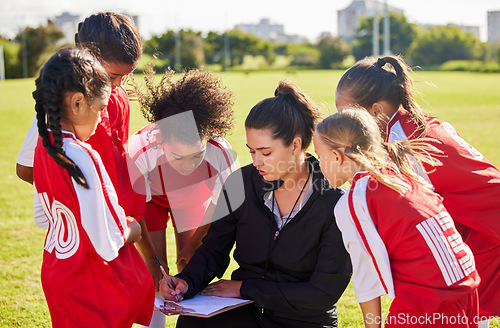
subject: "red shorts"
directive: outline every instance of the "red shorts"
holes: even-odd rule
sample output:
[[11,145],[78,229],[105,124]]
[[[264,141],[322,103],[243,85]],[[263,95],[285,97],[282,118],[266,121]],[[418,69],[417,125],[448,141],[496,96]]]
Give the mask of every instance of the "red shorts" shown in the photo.
[[182,196],[181,200],[190,206],[181,206],[178,208],[171,208],[169,200],[164,197],[152,197],[151,201],[147,202],[145,207],[144,218],[149,232],[150,231],[154,231],[165,230],[167,226],[167,222],[172,218],[172,225],[179,233],[198,228],[202,222],[204,216],[211,201],[210,197],[200,199],[196,199],[196,196],[187,197],[186,195],[180,195]]
[[[153,201],[150,201],[146,203],[144,214],[144,218],[148,231],[152,231],[165,230],[167,227],[167,223],[170,218],[170,212],[168,207],[164,207]],[[175,227],[174,221],[172,220],[173,227]]]

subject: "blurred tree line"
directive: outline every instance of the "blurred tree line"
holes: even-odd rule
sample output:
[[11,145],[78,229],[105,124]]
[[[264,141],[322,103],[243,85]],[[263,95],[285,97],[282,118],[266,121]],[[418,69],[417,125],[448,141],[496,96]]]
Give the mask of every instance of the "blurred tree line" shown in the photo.
[[[169,66],[178,70],[204,66],[214,70],[293,68],[324,69],[342,69],[351,65],[357,60],[372,54],[373,31],[373,17],[365,17],[360,20],[354,41],[349,44],[341,38],[328,35],[322,36],[316,42],[276,44],[259,38],[251,34],[235,29],[222,33],[212,32],[205,34],[193,30],[167,31],[160,35],[154,35],[144,42],[143,64],[139,69],[143,69],[147,63],[154,62],[156,69],[163,69]],[[482,42],[474,35],[454,26],[440,26],[424,29],[417,24],[409,23],[404,15],[390,12],[390,42],[392,54],[402,54],[409,64],[421,66],[426,69],[444,69],[481,70],[500,71],[500,46]],[[12,41],[0,36],[0,45],[3,46],[7,78],[17,78],[25,76],[35,76],[41,66],[61,45],[63,34],[50,19],[46,25],[35,28],[27,27],[19,32]],[[380,50],[384,42],[383,19],[379,19],[380,25]]]
[[0,43],[3,47],[5,67],[5,74],[6,78],[11,78],[30,77],[35,76],[40,68],[50,57],[59,48],[58,41],[64,37],[63,32],[57,28],[54,22],[49,20],[46,25],[40,26],[35,28],[31,27],[27,27],[18,33],[13,40],[8,40],[0,35]]

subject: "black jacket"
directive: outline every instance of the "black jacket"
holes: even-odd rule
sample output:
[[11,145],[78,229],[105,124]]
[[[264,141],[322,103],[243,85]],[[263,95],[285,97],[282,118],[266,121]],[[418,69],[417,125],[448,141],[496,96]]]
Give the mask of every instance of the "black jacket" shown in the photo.
[[336,303],[349,283],[352,270],[349,256],[343,245],[342,238],[334,217],[334,207],[344,190],[332,188],[320,171],[319,164],[313,156],[306,161],[313,170],[313,192],[306,204],[282,230],[275,241],[274,236],[277,229],[277,224],[271,212],[264,204],[264,194],[279,187],[281,181],[267,182],[252,165],[248,165],[230,175],[219,198],[214,217],[223,217],[213,223],[203,241],[186,267],[177,277],[184,279],[190,287],[185,297],[189,298],[199,292],[216,277],[221,277],[229,264],[229,255],[236,241],[236,247],[233,256],[240,267],[232,273],[232,280],[243,280],[240,291],[242,298],[252,300],[269,315],[314,324],[331,326],[337,324]]

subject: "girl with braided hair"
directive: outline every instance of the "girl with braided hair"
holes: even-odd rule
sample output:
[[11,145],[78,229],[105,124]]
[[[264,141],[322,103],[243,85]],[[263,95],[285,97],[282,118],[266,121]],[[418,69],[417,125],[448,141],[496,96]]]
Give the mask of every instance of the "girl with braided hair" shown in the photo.
[[[130,109],[129,98],[122,84],[122,80],[135,69],[140,59],[142,51],[142,42],[136,25],[131,17],[113,12],[103,12],[89,15],[78,26],[78,31],[75,36],[75,44],[86,49],[99,60],[110,78],[112,88],[107,106],[100,113],[100,120],[95,132],[87,141],[100,155],[109,176],[118,195],[118,202],[128,216],[134,217],[141,225],[142,238],[137,244],[155,282],[159,281],[161,277],[161,272],[154,258],[155,253],[145,224],[142,218],[146,203],[144,195],[134,192],[130,181],[129,170],[127,163],[127,143],[129,135]],[[31,183],[32,179],[33,155],[37,139],[36,122],[36,116],[18,156],[17,165],[17,173],[20,178]]]
[[38,144],[35,149],[33,177],[36,196],[34,210],[36,224],[47,229],[41,273],[42,284],[50,312],[53,327],[84,326],[115,327],[130,327],[135,323],[148,323],[152,315],[154,295],[154,285],[148,270],[133,243],[140,239],[141,227],[135,219],[127,215],[119,204],[116,192],[99,155],[86,141],[93,135],[100,119],[100,112],[106,107],[111,91],[110,80],[105,70],[94,57],[82,49],[63,48],[50,58],[41,71],[36,83],[36,89],[33,93],[39,132]]
[[423,110],[414,99],[413,82],[410,75],[411,69],[400,56],[388,56],[377,59],[369,57],[359,61],[345,72],[338,83],[336,91],[336,105],[339,112],[347,105],[359,105],[366,109],[377,121],[383,138],[389,142],[410,139],[428,138],[431,145],[440,150],[441,154],[437,158],[443,165],[435,166],[424,162],[423,169],[418,173],[433,186],[434,191],[443,197],[443,203],[453,219],[464,240],[472,250],[481,280],[479,290],[481,318],[495,317],[500,315],[500,245],[500,171],[478,151],[459,136],[451,124],[439,121]]
[[[107,156],[114,156],[113,152],[123,152],[128,138],[130,113],[127,93],[121,84],[123,78],[133,71],[139,62],[142,51],[142,42],[136,26],[132,19],[128,16],[110,12],[92,14],[78,25],[78,31],[75,36],[75,45],[87,48],[100,62],[106,70],[111,80],[112,90],[107,108],[101,112],[101,121],[94,136],[90,142],[104,158],[104,163],[108,162]],[[35,118],[18,157],[16,170],[19,178],[32,184],[32,171],[33,153],[37,138],[36,131],[36,118]],[[97,140],[105,137],[112,142],[112,146],[106,147],[109,141],[102,145],[104,140]],[[109,170],[116,170],[113,165],[106,165]]]
[[347,182],[351,183],[350,189],[343,195],[335,206],[334,212],[344,243],[353,263],[353,286],[364,317],[365,327],[382,327],[380,296],[388,294],[393,300],[384,327],[477,327],[478,303],[477,288],[480,280],[476,270],[471,250],[462,240],[440,198],[423,179],[413,171],[414,161],[436,165],[435,161],[428,155],[433,149],[420,140],[390,143],[381,142],[380,132],[375,121],[365,110],[345,108],[340,112],[330,116],[317,125],[313,140],[315,150],[319,157],[321,170],[333,186],[340,186]]

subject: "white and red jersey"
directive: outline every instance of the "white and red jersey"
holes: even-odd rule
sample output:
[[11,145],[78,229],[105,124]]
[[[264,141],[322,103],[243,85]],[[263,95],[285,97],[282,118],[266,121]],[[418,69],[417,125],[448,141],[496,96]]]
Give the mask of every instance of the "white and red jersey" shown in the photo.
[[[139,222],[142,218],[145,207],[145,198],[141,195],[134,192],[131,185],[127,163],[126,142],[127,144],[129,133],[130,111],[128,96],[122,85],[112,90],[107,107],[101,111],[100,120],[95,132],[86,142],[95,150],[99,153],[119,197],[119,204],[124,209],[126,214],[133,217]],[[24,166],[32,167],[35,148],[38,138],[37,120],[35,115],[31,126],[27,134],[22,148],[19,152],[17,162]]]
[[159,130],[155,128],[155,124],[150,124],[131,137],[128,145],[131,162],[129,166],[136,166],[142,174],[140,182],[134,184],[135,191],[145,193],[148,201],[146,207],[155,205],[170,210],[174,218],[176,229],[180,232],[193,229],[199,226],[210,203],[216,204],[224,182],[227,178],[236,168],[230,144],[223,138],[215,138],[208,141],[203,159],[200,165],[189,175],[182,175],[171,166],[166,159],[160,139]]
[[18,164],[28,167],[33,167],[34,152],[38,139],[38,130],[37,123],[36,114],[35,114],[32,122],[26,136],[21,149],[18,154],[17,161]]
[[460,309],[459,304],[468,298],[479,284],[479,277],[475,269],[474,258],[468,246],[464,243],[453,222],[442,203],[439,196],[423,185],[402,177],[409,185],[409,189],[402,195],[377,181],[375,177],[367,172],[359,172],[355,176],[349,191],[343,195],[335,207],[335,216],[343,238],[345,246],[351,257],[353,268],[353,284],[358,302],[362,303],[387,294],[394,299],[390,311],[391,316],[400,313],[415,315],[427,313],[442,313]]
[[[444,204],[455,221],[493,238],[500,244],[500,171],[479,152],[460,137],[451,124],[445,122],[441,123],[436,119],[432,118],[427,121],[427,133],[424,137],[436,140],[430,143],[443,153],[435,158],[442,162],[441,166],[431,167],[427,164],[424,168],[429,172],[435,169],[431,174],[422,173],[423,177],[431,183],[435,191],[443,197]],[[399,141],[418,137],[415,124],[410,113],[404,110],[397,111],[387,125],[386,138],[388,142]]]
[[93,136],[87,141],[100,155],[113,184],[118,193],[120,206],[124,209],[126,214],[133,217],[139,222],[142,218],[144,213],[146,200],[144,196],[135,192],[132,187],[129,169],[127,163],[127,144],[129,133],[130,110],[128,96],[123,86],[113,89],[107,106],[105,110],[101,111],[100,121]]
[[64,146],[67,156],[76,163],[85,176],[89,189],[84,188],[76,183],[69,175],[66,170],[57,164],[48,154],[40,138],[35,151],[34,168],[34,184],[36,192],[35,213],[41,213],[37,209],[43,209],[44,216],[35,217],[38,226],[48,228],[44,249],[42,268],[42,282],[54,327],[80,326],[131,327],[134,322],[148,324],[152,314],[154,298],[154,286],[150,273],[133,244],[124,245],[127,223],[126,215],[118,203],[118,197],[99,155],[87,144],[80,141],[71,133],[64,133]]
[[[479,291],[481,315],[500,316],[500,256],[500,171],[478,151],[459,136],[451,124],[445,122],[441,123],[436,118],[429,118],[427,124],[427,133],[424,137],[436,140],[430,143],[443,153],[436,155],[436,159],[442,162],[441,166],[432,167],[424,164],[425,171],[432,173],[419,172],[425,179],[431,183],[435,191],[443,197],[443,203],[455,222],[465,241],[469,245],[475,256],[477,268],[482,280]],[[387,126],[386,141],[390,142],[418,138],[417,127],[412,118],[411,114],[405,110],[398,110],[390,120]]]

